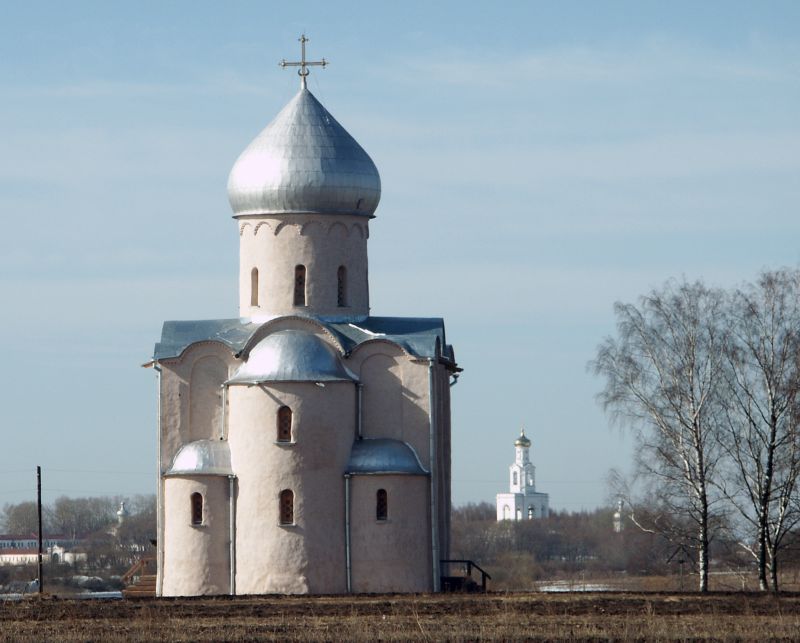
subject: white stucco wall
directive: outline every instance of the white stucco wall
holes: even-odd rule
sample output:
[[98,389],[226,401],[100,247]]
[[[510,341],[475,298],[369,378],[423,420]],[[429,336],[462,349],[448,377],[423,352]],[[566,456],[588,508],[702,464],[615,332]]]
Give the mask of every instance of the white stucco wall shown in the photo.
[[[229,478],[222,476],[178,476],[167,478],[164,482],[165,527],[164,531],[163,596],[187,596],[224,594],[229,592]],[[192,525],[191,506],[191,496],[194,492],[203,495],[203,524]]]
[[[353,592],[424,592],[433,590],[432,581],[429,478],[424,476],[380,475],[364,475],[351,477],[351,577]],[[388,498],[388,518],[383,521],[376,520],[376,496],[378,489],[386,489]]]
[[161,389],[160,393],[161,407],[161,449],[162,473],[166,472],[178,450],[185,444],[201,439],[218,439],[221,429],[221,395],[220,386],[233,372],[241,362],[235,358],[230,348],[219,342],[209,341],[192,344],[180,357],[162,362]]
[[[355,386],[351,383],[328,383],[323,388],[310,383],[274,383],[261,386],[231,386],[229,390],[229,439],[232,465],[238,477],[236,590],[240,594],[275,593],[342,593],[346,591],[344,528],[344,473],[355,436]],[[278,408],[289,405],[293,414],[293,444],[276,443],[275,420]],[[293,490],[295,525],[279,525],[279,495],[282,489]]]
[[428,365],[426,361],[419,361],[408,355],[398,346],[387,341],[377,340],[363,343],[355,349],[345,363],[353,372],[357,373],[362,384],[363,438],[389,438],[405,441],[415,450],[425,468],[429,468],[430,461],[429,384]]
[[[304,215],[292,214],[239,219],[240,243],[240,317],[252,317],[303,314],[350,317],[364,316],[369,313],[368,268],[367,252],[368,221],[366,217],[351,215]],[[303,264],[306,268],[306,305],[301,307],[294,306],[294,267]],[[347,306],[339,307],[337,300],[337,270],[342,264],[347,270]],[[258,306],[251,306],[251,273],[253,268],[258,268]]]

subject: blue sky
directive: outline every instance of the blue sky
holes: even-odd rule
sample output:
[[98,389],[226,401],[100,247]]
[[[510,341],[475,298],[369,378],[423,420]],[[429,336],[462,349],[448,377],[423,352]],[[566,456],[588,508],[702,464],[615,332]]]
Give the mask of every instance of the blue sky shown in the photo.
[[630,441],[612,428],[593,399],[601,384],[584,369],[602,337],[614,331],[613,301],[628,301],[673,276],[732,286],[766,268],[797,264],[800,191],[800,5],[794,2],[508,2],[500,4],[196,2],[8,2],[0,5],[0,289],[5,306],[0,322],[6,357],[2,378],[4,448],[0,452],[0,504],[33,497],[35,464],[45,469],[45,495],[132,494],[155,490],[155,383],[153,373],[138,367],[148,359],[164,319],[234,317],[237,309],[237,234],[224,191],[228,172],[238,154],[296,92],[297,76],[276,62],[297,56],[300,32],[310,36],[309,55],[333,63],[309,77],[310,89],[369,152],[382,174],[383,197],[370,231],[370,277],[374,315],[443,316],[465,374],[453,390],[453,501],[489,501],[506,486],[514,439],[523,422],[533,441],[538,486],[558,509],[592,508],[606,501],[605,473],[630,466]]

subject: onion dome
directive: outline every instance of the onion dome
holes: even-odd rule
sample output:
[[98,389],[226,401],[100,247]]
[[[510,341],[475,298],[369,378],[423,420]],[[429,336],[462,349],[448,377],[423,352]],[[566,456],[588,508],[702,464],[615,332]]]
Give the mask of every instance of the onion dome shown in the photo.
[[299,92],[241,154],[231,170],[228,183],[228,196],[235,217],[246,215],[301,213],[345,214],[372,216],[380,200],[381,186],[377,168],[367,153],[304,86]]
[[251,350],[246,361],[228,382],[230,384],[256,384],[268,382],[312,382],[357,381],[357,377],[344,366],[337,351],[323,340],[309,332],[297,330],[280,330],[265,337]]
[[520,435],[515,442],[515,446],[520,447],[524,447],[529,448],[531,445],[531,441],[526,437],[524,431],[524,427],[521,431]]
[[218,440],[198,440],[184,445],[175,456],[171,467],[165,475],[220,475],[224,476],[233,475],[229,446],[226,441]]
[[117,519],[119,524],[122,524],[126,518],[130,516],[130,512],[127,509],[123,500],[120,504],[119,508],[116,513]]
[[422,466],[415,451],[406,442],[392,439],[360,439],[354,443],[348,464],[347,473],[357,475],[397,474],[414,475],[427,475],[428,473]]

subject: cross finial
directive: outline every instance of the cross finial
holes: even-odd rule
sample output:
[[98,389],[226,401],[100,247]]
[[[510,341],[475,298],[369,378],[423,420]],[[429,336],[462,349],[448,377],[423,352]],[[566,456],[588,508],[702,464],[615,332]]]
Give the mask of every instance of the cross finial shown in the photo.
[[299,67],[297,74],[301,77],[301,88],[306,89],[306,78],[310,73],[308,69],[309,66],[320,66],[324,68],[330,63],[323,58],[319,61],[306,61],[306,47],[305,45],[309,40],[303,33],[299,39],[301,46],[301,60],[298,62],[290,62],[282,59],[279,64],[282,68],[289,67]]

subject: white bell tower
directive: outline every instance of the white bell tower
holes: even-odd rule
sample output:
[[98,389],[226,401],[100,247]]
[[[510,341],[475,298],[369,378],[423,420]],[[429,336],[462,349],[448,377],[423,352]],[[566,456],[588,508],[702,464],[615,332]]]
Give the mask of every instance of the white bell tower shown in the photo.
[[510,485],[509,489],[511,493],[526,493],[535,492],[535,468],[530,460],[529,451],[532,442],[525,436],[524,427],[515,443],[515,462],[509,467]]
[[524,427],[515,442],[515,458],[509,469],[509,492],[497,494],[497,520],[517,520],[543,518],[549,516],[549,494],[536,492],[535,481],[535,468],[531,461],[530,456],[531,441],[525,434]]

